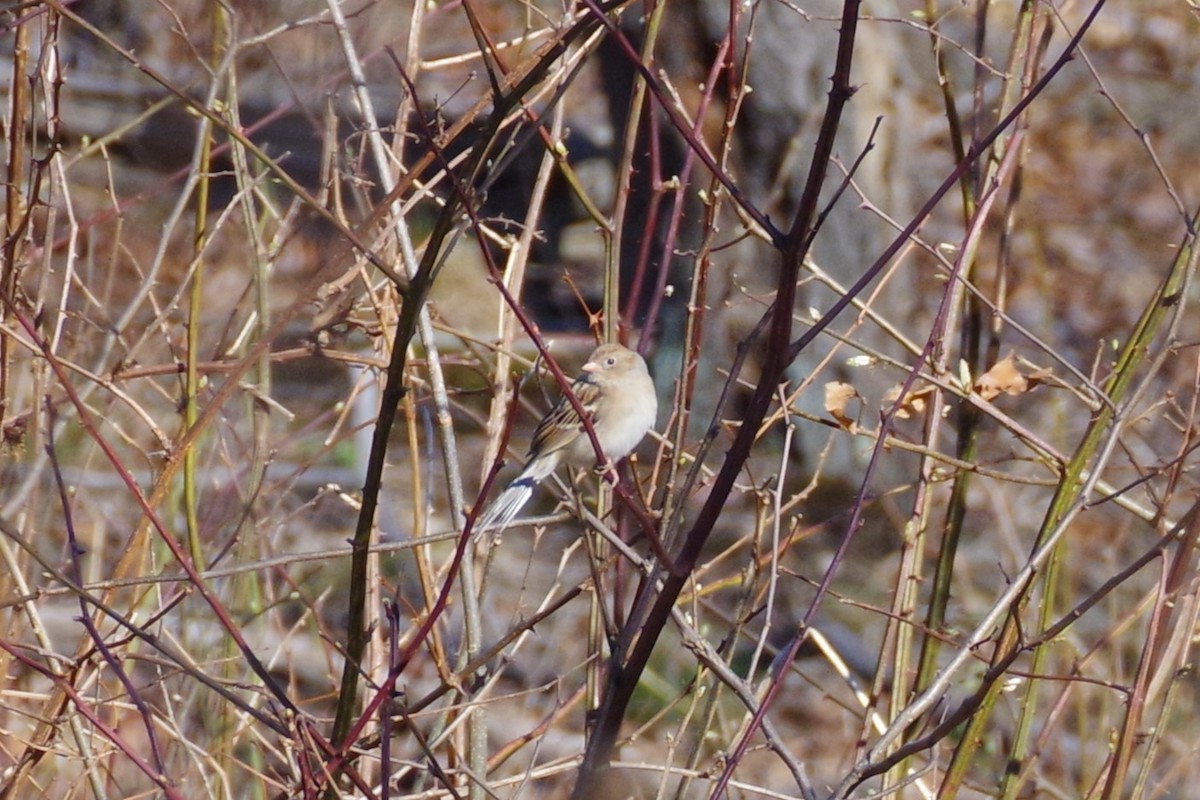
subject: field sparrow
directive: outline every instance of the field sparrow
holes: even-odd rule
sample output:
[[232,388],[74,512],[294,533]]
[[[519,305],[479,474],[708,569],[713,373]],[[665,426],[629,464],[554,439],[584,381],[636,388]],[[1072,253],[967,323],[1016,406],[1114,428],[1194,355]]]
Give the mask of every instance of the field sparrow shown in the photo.
[[[589,417],[601,449],[608,460],[614,462],[628,454],[654,425],[657,413],[656,392],[643,357],[618,344],[606,344],[596,348],[582,368],[582,374],[572,383],[571,390]],[[563,463],[577,467],[591,466],[597,463],[595,449],[579,416],[567,397],[563,396],[539,423],[533,435],[525,467],[479,519],[475,529],[481,531],[490,527],[502,529],[508,525],[532,495],[533,488]]]

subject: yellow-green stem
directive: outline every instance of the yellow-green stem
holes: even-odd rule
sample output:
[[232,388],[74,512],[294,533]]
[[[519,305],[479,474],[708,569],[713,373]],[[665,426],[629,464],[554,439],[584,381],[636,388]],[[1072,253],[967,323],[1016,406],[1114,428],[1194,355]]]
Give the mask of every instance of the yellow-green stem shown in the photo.
[[[1134,380],[1162,324],[1177,302],[1191,266],[1192,241],[1189,237],[1181,248],[1168,274],[1146,307],[1122,349],[1112,372],[1103,388],[1105,401],[1093,419],[1066,467],[1031,549],[1035,552],[1056,529],[1079,498],[1085,472],[1098,453]],[[953,797],[964,780],[983,736],[984,730],[1002,687],[998,680],[989,687],[986,697],[969,721],[947,772],[940,797]],[[1014,797],[1019,787],[1020,763],[1025,757],[1029,734],[1036,711],[1037,680],[1030,680],[1025,685],[1016,732],[998,797]],[[1021,646],[1022,632],[1019,618],[1028,601],[1032,583],[1013,606],[999,636],[993,658],[993,664]],[[1056,562],[1060,555],[1063,542],[1061,538],[1044,572],[1042,626],[1053,613],[1053,599],[1058,590]],[[1029,672],[1036,675],[1044,660],[1039,647]]]

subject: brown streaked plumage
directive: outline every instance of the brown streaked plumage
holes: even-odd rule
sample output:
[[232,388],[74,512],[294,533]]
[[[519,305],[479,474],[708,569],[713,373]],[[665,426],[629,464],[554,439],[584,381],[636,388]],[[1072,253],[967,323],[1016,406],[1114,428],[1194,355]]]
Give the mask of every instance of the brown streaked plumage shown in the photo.
[[[633,450],[655,423],[657,411],[656,393],[644,360],[636,353],[616,343],[597,347],[584,365],[582,374],[572,383],[571,390],[589,417],[597,439],[606,458],[615,462]],[[477,521],[476,531],[492,528],[501,530],[509,524],[532,495],[533,488],[562,464],[584,468],[596,463],[596,453],[582,420],[567,397],[563,396],[539,423],[533,435],[525,467]]]

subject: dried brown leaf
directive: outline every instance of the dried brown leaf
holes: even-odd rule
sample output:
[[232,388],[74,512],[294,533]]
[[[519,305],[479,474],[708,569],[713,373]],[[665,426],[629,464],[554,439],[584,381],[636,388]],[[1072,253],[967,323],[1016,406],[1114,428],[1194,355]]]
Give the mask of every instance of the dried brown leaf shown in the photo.
[[1015,356],[1011,351],[1007,356],[998,362],[975,382],[975,388],[983,399],[991,400],[1001,394],[1018,395],[1027,391],[1030,387],[1028,379],[1019,370],[1015,362]]
[[933,386],[926,386],[911,391],[906,394],[902,402],[896,405],[904,384],[897,384],[883,394],[882,407],[886,410],[896,406],[895,416],[900,419],[908,419],[923,414],[928,403],[928,399],[934,390]]
[[847,412],[847,407],[850,401],[861,397],[856,389],[850,384],[834,381],[825,384],[825,408],[841,426],[849,430],[855,425],[856,419],[851,417]]

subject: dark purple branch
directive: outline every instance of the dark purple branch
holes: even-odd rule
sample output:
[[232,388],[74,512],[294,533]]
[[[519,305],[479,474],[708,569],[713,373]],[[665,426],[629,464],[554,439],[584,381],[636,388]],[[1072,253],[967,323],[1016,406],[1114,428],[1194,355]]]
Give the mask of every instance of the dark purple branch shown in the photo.
[[[563,394],[579,417],[596,454],[598,463],[603,464],[606,460],[590,418],[571,389],[572,382],[565,374],[550,353],[538,329],[503,282],[502,271],[488,248],[481,246],[480,250],[489,272],[490,279],[522,328],[536,347]],[[446,172],[450,183],[480,242],[484,241],[474,192],[451,168],[444,152],[434,144],[432,126],[426,117],[418,112],[416,116],[418,125],[429,142],[436,158]],[[621,483],[616,481],[612,485],[614,494],[626,508],[632,511],[652,545],[658,541],[657,525]],[[398,71],[408,90],[416,98],[416,87],[398,63]],[[479,152],[478,160],[482,165],[487,147],[483,146]],[[538,118],[527,112],[531,120],[537,122]]]
[[855,782],[849,786],[851,790],[875,775],[882,774],[911,756],[934,747],[973,714],[979,706],[993,683],[1002,677],[1019,655],[1055,640],[1092,608],[1152,562],[1162,558],[1168,547],[1181,539],[1181,533],[1185,535],[1183,542],[1196,536],[1196,522],[1200,505],[1194,505],[1181,521],[1167,533],[1162,536],[1141,555],[1035,638],[1017,642],[1011,651],[996,658],[996,665],[988,670],[980,680],[980,688],[960,703],[921,738],[905,743],[882,759],[867,766],[857,773]]
[[7,642],[0,640],[0,647],[27,667],[38,672],[60,688],[75,706],[97,729],[162,791],[165,797],[175,800],[183,800],[183,796],[171,785],[161,773],[143,759],[115,730],[105,723],[98,713],[81,697],[71,682],[47,668],[29,658]]
[[[432,229],[420,263],[408,282],[408,289],[394,333],[391,352],[370,449],[359,514],[351,544],[352,552],[345,659],[331,739],[337,743],[339,755],[329,774],[336,776],[346,765],[346,753],[373,710],[354,719],[361,660],[368,640],[365,623],[368,557],[390,435],[400,403],[406,391],[404,383],[408,345],[416,335],[418,319],[441,262],[443,246],[458,224],[458,214],[465,209],[477,226],[477,194],[471,189],[487,166],[487,157],[495,146],[506,116],[541,80],[569,42],[596,25],[585,22],[565,31],[555,44],[543,50],[534,65],[517,80],[507,95],[493,97],[495,107],[480,143],[472,151],[460,174],[451,168],[426,117],[418,111],[417,119],[429,144],[431,156],[440,163],[456,192],[444,206]],[[455,576],[473,517],[459,547],[440,604],[426,625],[439,615],[451,580]],[[415,102],[419,96],[414,85],[393,53],[397,71]],[[391,200],[380,206],[381,211],[391,207]],[[495,265],[489,260],[489,267],[495,272]]]
[[[850,83],[850,69],[858,19],[859,0],[847,0],[843,9],[839,46],[827,108],[814,150],[809,173],[791,228],[781,243],[781,260],[776,289],[776,298],[768,314],[762,375],[748,404],[734,440],[693,527],[686,536],[672,571],[665,579],[626,662],[611,661],[602,702],[573,795],[576,800],[595,798],[603,783],[602,774],[610,760],[629,700],[695,564],[717,521],[756,440],[760,424],[765,417],[790,361],[789,346],[798,281],[819,209],[819,198],[828,170],[842,114],[854,91]],[[654,590],[652,582],[646,584],[648,592]]]
[[[76,596],[80,607],[80,621],[107,665],[123,686],[141,718],[150,746],[157,773],[165,777],[166,771],[151,712],[121,663],[113,653],[96,627],[83,595]],[[57,489],[69,546],[72,576],[77,585],[84,585],[79,559],[85,551],[79,544],[74,526],[70,500],[62,475],[57,456],[54,432],[56,417],[51,406],[47,404],[47,439],[46,450]]]
[[[688,148],[677,179],[677,184],[674,191],[672,208],[660,258],[660,266],[650,307],[647,312],[645,326],[647,332],[654,331],[674,253],[676,239],[681,225],[692,172],[697,160],[696,148]],[[732,49],[733,26],[723,39],[704,83],[705,88],[695,115],[693,133],[698,139],[702,131],[703,122],[707,114],[722,71],[727,68],[728,55]],[[648,337],[643,337],[642,350]]]
[[[630,292],[625,302],[623,317],[628,320],[635,319],[640,306],[643,287],[646,281],[650,258],[655,239],[663,197],[662,186],[662,156],[661,137],[654,106],[644,101],[645,109],[647,145],[649,150],[648,178],[643,182],[650,187],[647,209],[644,214],[638,251]],[[650,335],[644,335],[639,338],[638,352],[645,355],[654,336]],[[653,328],[651,317],[647,314],[644,330],[648,334]],[[622,242],[616,242],[617,258],[623,251]],[[666,261],[660,263],[660,270],[666,269]]]
[[48,363],[76,411],[81,425],[119,475],[139,508],[186,574],[189,581],[213,612],[223,628],[235,643],[247,663],[276,700],[291,712],[299,714],[299,710],[251,649],[232,617],[199,574],[198,565],[194,565],[174,537],[170,534],[138,485],[106,438],[101,434],[89,409],[79,397],[64,367],[33,323],[8,297],[3,296],[0,301],[25,332]]
[[813,327],[788,348],[789,358],[794,358],[871,283],[924,223],[935,208],[958,181],[1001,135],[1005,133],[1029,106],[1046,88],[1050,82],[1065,65],[1074,59],[1074,54],[1083,36],[1091,26],[1106,0],[1098,1],[1060,56],[1032,88],[990,132],[971,146],[963,161],[959,162],[912,219],[876,260],[848,290],[845,295],[839,298]]
[[777,245],[782,241],[782,233],[745,195],[732,179],[721,170],[697,136],[693,134],[686,120],[673,108],[674,100],[651,70],[643,63],[637,50],[624,34],[615,21],[607,16],[605,11],[597,0],[582,0],[583,6],[606,27],[609,33],[622,49],[632,65],[640,74],[677,131],[700,160],[720,182],[743,211],[766,231]]

